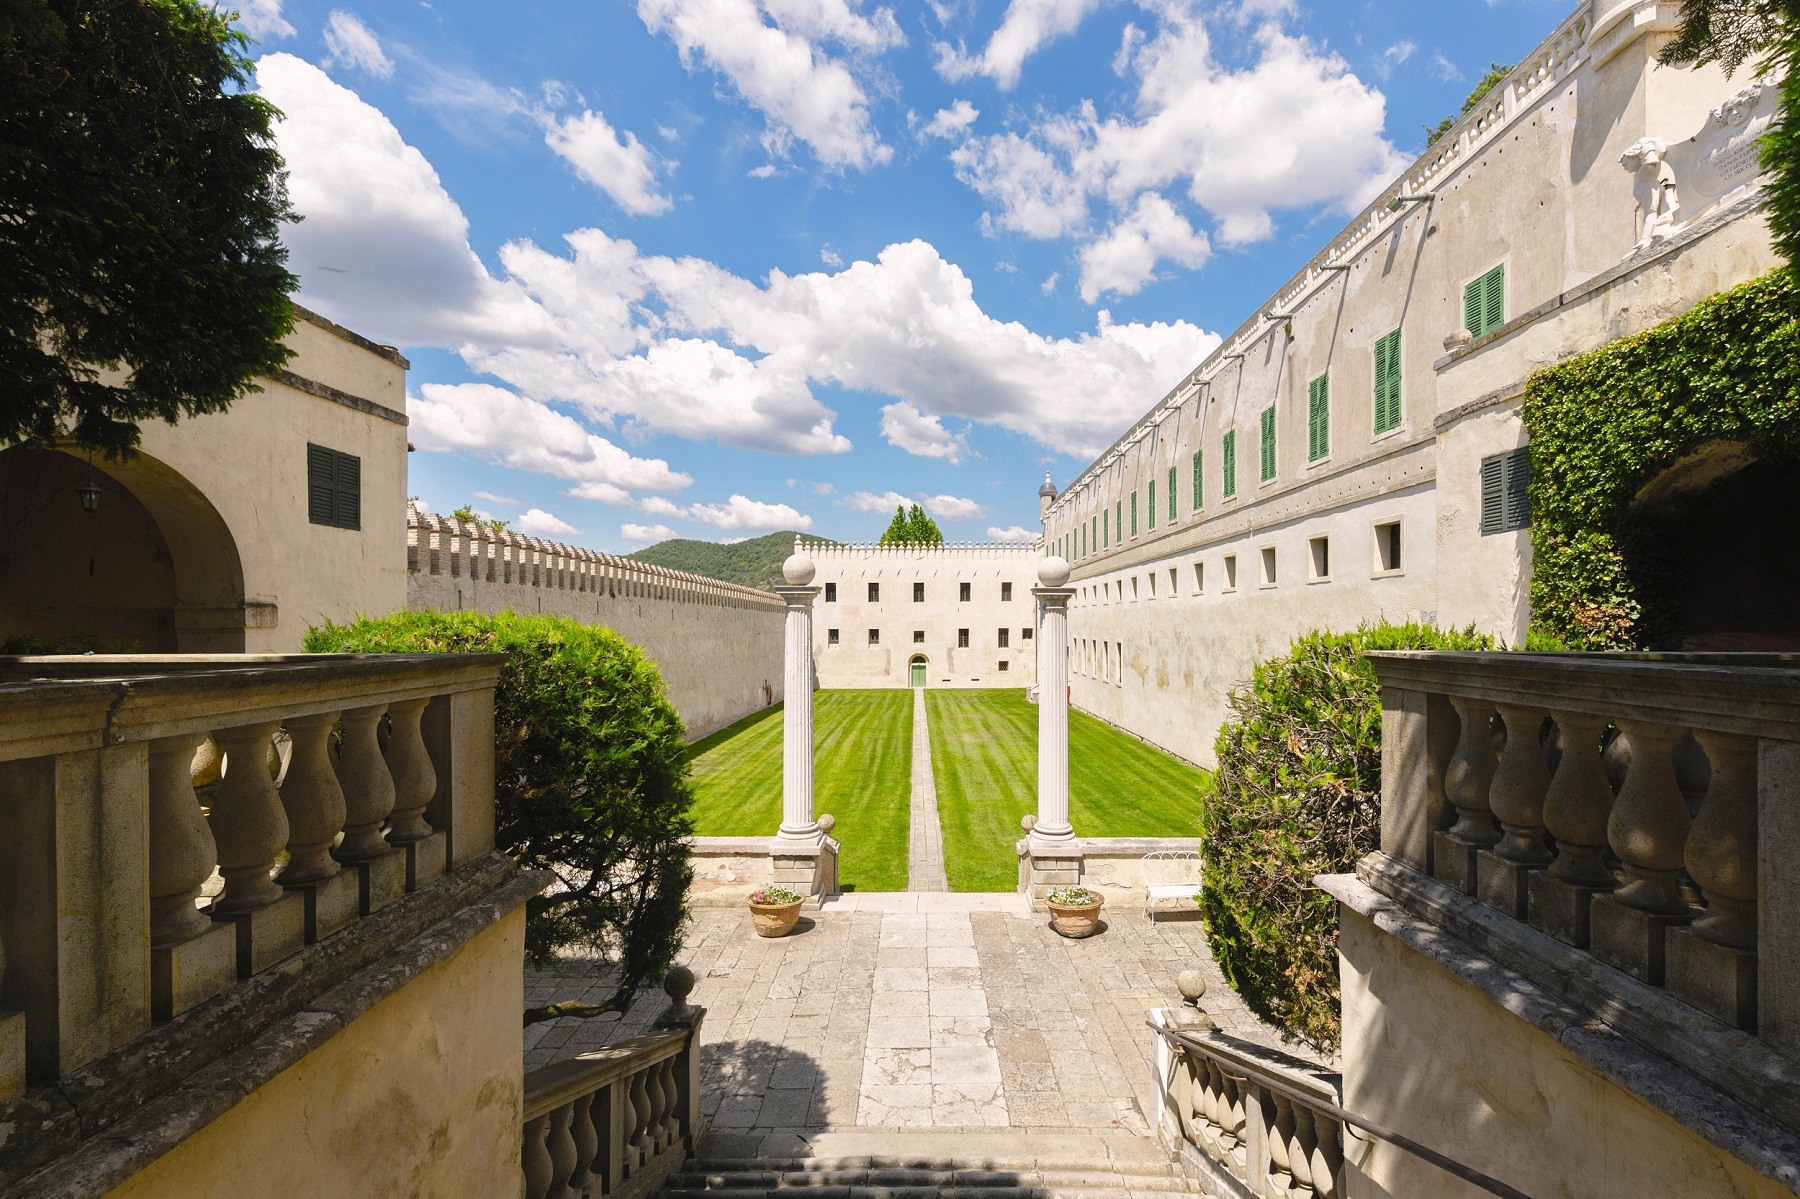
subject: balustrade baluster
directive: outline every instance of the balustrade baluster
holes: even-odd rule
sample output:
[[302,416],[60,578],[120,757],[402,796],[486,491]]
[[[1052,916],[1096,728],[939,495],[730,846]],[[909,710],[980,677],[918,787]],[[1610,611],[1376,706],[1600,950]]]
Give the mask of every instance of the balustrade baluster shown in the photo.
[[1271,1181],[1275,1184],[1276,1194],[1290,1193],[1293,1176],[1289,1160],[1290,1148],[1293,1142],[1294,1116],[1292,1101],[1279,1092],[1272,1092],[1272,1098],[1275,1108],[1275,1118],[1269,1127],[1268,1140]]
[[1613,896],[1627,906],[1658,914],[1686,914],[1687,906],[1679,891],[1679,876],[1691,821],[1674,774],[1671,751],[1681,731],[1660,725],[1620,720],[1619,725],[1631,748],[1631,764],[1608,821],[1609,843],[1623,864],[1627,881]]
[[1244,1176],[1247,1160],[1247,1138],[1245,1134],[1247,1112],[1248,1090],[1244,1080],[1227,1076],[1228,1097],[1226,1139],[1229,1165],[1240,1178]]
[[640,1072],[643,1082],[645,1096],[649,1106],[644,1118],[646,1157],[651,1160],[663,1150],[663,1121],[665,1102],[661,1087],[661,1074],[660,1063],[647,1066]]
[[195,733],[158,739],[149,746],[149,878],[152,945],[163,946],[185,941],[214,926],[195,905],[218,859],[215,840],[192,784],[192,762],[204,734]]
[[1467,894],[1476,893],[1476,853],[1500,841],[1490,805],[1490,787],[1497,766],[1492,726],[1493,704],[1477,699],[1451,696],[1450,701],[1461,720],[1457,743],[1444,772],[1444,790],[1458,816],[1452,828],[1434,834],[1434,874]]
[[655,1069],[657,1086],[659,1092],[658,1139],[660,1147],[665,1150],[675,1144],[679,1137],[679,1126],[674,1116],[676,1096],[676,1089],[673,1075],[674,1057],[663,1060]]
[[227,760],[209,822],[216,842],[225,891],[212,908],[217,915],[233,915],[260,909],[280,899],[284,893],[271,877],[275,859],[286,843],[289,823],[267,766],[272,739],[280,723],[267,722],[220,730],[215,737]]
[[343,733],[338,755],[337,772],[347,811],[343,841],[334,853],[341,862],[354,863],[369,861],[390,851],[380,832],[394,805],[395,793],[393,780],[376,737],[380,720],[387,710],[386,704],[346,710],[341,716]]
[[1507,730],[1505,747],[1499,759],[1490,786],[1490,807],[1505,831],[1491,852],[1507,861],[1532,866],[1547,864],[1552,858],[1544,840],[1543,809],[1550,778],[1546,768],[1540,734],[1545,716],[1543,709],[1507,704],[1495,705]]
[[524,1199],[547,1199],[553,1176],[553,1163],[546,1142],[546,1132],[549,1116],[545,1114],[526,1121],[524,1125],[522,1149],[522,1166],[524,1177]]
[[1695,731],[1711,765],[1711,780],[1685,845],[1685,864],[1707,901],[1707,911],[1690,926],[1694,934],[1722,946],[1746,951],[1756,949],[1756,906],[1758,887],[1757,838],[1757,752],[1754,740],[1722,733]]
[[1341,1175],[1343,1158],[1342,1147],[1342,1125],[1314,1113],[1313,1118],[1318,1131],[1317,1142],[1311,1162],[1311,1176],[1315,1193],[1322,1199],[1342,1199]]
[[632,1117],[628,1142],[630,1148],[629,1155],[632,1165],[631,1173],[636,1174],[647,1164],[650,1154],[650,1149],[648,1132],[650,1109],[644,1074],[641,1069],[632,1074],[629,1089]]
[[575,1194],[585,1194],[597,1179],[593,1168],[599,1149],[599,1134],[594,1123],[592,1111],[596,1095],[591,1093],[577,1099],[573,1102],[570,1133],[575,1146],[576,1158],[575,1170],[569,1179],[569,1186]]
[[1545,797],[1543,816],[1545,827],[1556,840],[1558,854],[1546,873],[1571,885],[1587,887],[1612,887],[1614,880],[1604,861],[1607,847],[1607,822],[1615,796],[1606,774],[1600,743],[1607,722],[1604,718],[1559,710],[1552,715],[1561,733],[1561,759]]
[[1312,1158],[1318,1142],[1314,1113],[1303,1104],[1295,1104],[1295,1138],[1290,1150],[1289,1159],[1295,1194],[1311,1196],[1316,1194],[1312,1173]]
[[421,722],[423,713],[431,698],[427,696],[391,704],[388,709],[390,732],[385,758],[392,777],[395,795],[393,810],[389,818],[388,844],[398,846],[425,839],[434,831],[422,815],[436,789],[435,772],[422,737]]
[[288,769],[279,790],[289,827],[287,845],[289,861],[279,880],[287,885],[317,882],[335,876],[340,868],[329,852],[347,816],[346,800],[329,757],[329,738],[340,717],[333,712],[289,719],[284,724],[292,745]]
[[550,1185],[545,1199],[570,1199],[572,1193],[568,1181],[576,1167],[576,1146],[570,1132],[573,1103],[559,1106],[551,1112],[546,1141],[546,1145],[552,1165]]

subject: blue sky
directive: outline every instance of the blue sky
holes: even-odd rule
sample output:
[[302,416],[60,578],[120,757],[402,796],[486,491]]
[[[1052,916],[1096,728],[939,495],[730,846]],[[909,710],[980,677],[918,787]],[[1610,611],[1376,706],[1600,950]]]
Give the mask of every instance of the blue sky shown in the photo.
[[243,24],[259,41],[258,86],[287,114],[278,134],[301,223],[286,234],[305,305],[410,355],[411,490],[439,512],[466,502],[537,535],[618,551],[677,534],[723,541],[793,526],[845,540],[877,536],[897,499],[924,501],[952,540],[1034,534],[1037,486],[1047,470],[1060,486],[1160,396],[1424,146],[1421,126],[1454,111],[1491,61],[1516,62],[1573,7],[1536,0],[1309,5],[1273,0],[936,0],[890,7],[858,0],[660,0],[330,3],[245,0]]

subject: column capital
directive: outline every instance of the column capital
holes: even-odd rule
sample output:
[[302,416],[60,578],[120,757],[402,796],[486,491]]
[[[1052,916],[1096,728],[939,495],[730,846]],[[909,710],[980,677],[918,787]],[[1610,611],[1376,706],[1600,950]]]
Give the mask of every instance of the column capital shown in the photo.
[[823,590],[819,586],[777,586],[771,589],[783,599],[789,608],[811,609],[814,598]]
[[1039,602],[1047,607],[1054,608],[1066,607],[1068,603],[1077,593],[1077,589],[1070,587],[1033,587],[1030,592]]

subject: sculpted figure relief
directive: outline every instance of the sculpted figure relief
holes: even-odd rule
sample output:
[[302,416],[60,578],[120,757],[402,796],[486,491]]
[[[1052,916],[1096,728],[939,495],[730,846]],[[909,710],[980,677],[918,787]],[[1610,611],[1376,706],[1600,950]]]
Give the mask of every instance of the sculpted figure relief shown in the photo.
[[1634,173],[1634,195],[1638,203],[1640,235],[1635,247],[1641,249],[1670,236],[1678,227],[1679,198],[1674,170],[1664,156],[1669,144],[1662,139],[1646,137],[1634,143],[1621,155],[1620,162],[1625,169]]

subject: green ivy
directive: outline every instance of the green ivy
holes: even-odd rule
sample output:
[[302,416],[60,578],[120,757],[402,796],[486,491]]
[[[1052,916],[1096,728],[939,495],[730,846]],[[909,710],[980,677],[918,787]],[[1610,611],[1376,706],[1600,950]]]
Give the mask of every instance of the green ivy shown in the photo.
[[1236,689],[1228,700],[1236,718],[1221,728],[1216,744],[1215,793],[1202,799],[1202,909],[1213,954],[1226,978],[1254,1011],[1301,1040],[1330,1051],[1340,1040],[1336,902],[1312,884],[1316,875],[1348,872],[1379,843],[1381,690],[1363,651],[1397,649],[1493,649],[1490,639],[1476,633],[1409,624],[1367,626],[1350,633],[1312,632],[1295,641],[1286,656],[1256,665],[1250,685]]
[[1680,625],[1673,601],[1673,563],[1666,558],[1659,537],[1632,514],[1632,500],[1657,475],[1708,443],[1742,443],[1756,458],[1784,464],[1800,456],[1800,287],[1791,267],[1784,267],[1720,294],[1647,331],[1542,369],[1526,383],[1522,416],[1531,447],[1532,642],[1588,650],[1674,647]]
[[534,963],[547,964],[564,948],[581,947],[600,952],[619,967],[615,994],[598,1005],[560,1004],[526,1013],[530,1020],[625,1010],[638,986],[661,975],[680,948],[691,877],[688,764],[681,720],[668,701],[655,663],[611,630],[548,615],[424,611],[315,627],[304,638],[307,652],[489,652],[507,655],[495,692],[496,842],[528,869],[552,871],[558,883],[527,904],[526,951]]

